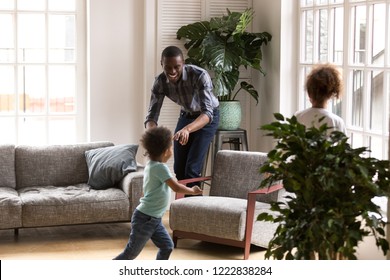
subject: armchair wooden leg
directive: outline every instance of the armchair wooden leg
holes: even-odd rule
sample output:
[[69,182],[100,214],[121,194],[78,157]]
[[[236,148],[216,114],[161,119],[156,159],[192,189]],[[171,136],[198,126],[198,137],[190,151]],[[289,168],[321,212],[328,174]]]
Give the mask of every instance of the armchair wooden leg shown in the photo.
[[248,242],[246,242],[244,250],[244,260],[248,260],[249,259],[250,251],[251,244],[249,242],[249,246],[247,243]]
[[251,245],[251,241],[252,233],[254,218],[254,214],[256,199],[255,195],[252,195],[248,194],[247,202],[247,206],[245,235],[244,256],[244,260],[247,260],[249,257]]
[[17,237],[18,237],[19,233],[19,229],[17,228],[15,229],[14,230],[14,236]]

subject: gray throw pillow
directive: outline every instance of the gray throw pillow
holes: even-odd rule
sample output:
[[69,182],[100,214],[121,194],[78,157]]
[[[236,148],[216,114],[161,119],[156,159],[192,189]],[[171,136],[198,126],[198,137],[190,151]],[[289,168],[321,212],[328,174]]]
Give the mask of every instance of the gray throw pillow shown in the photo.
[[125,144],[123,145],[119,145],[108,147],[94,149],[86,151],[85,154],[89,175],[88,184],[95,189],[106,189],[115,186],[126,175],[131,172],[136,171],[137,167],[136,159],[136,155],[139,145]]

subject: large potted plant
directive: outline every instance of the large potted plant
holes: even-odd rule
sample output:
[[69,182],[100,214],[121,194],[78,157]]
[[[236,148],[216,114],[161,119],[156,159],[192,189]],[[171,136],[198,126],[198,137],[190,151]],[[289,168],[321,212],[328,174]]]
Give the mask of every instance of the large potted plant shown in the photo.
[[[245,81],[240,82],[239,78],[240,74],[240,67],[249,67],[265,74],[261,66],[262,54],[262,45],[266,44],[271,40],[272,36],[267,32],[257,33],[246,31],[253,19],[254,14],[253,9],[249,8],[242,12],[232,12],[227,8],[227,14],[220,17],[214,17],[207,21],[201,21],[183,26],[177,31],[177,39],[186,39],[185,47],[188,51],[188,56],[186,63],[198,65],[208,70],[212,76],[214,88],[214,94],[218,97],[221,102],[220,107],[221,116],[220,121],[220,129],[234,130],[239,127],[241,120],[241,109],[240,104],[234,105],[236,109],[225,109],[223,101],[236,101],[237,94],[241,91],[247,92],[258,102],[258,92],[253,85]],[[224,121],[224,112],[231,116],[238,113],[239,121]]]
[[281,114],[275,114],[277,121],[263,126],[262,129],[266,131],[278,141],[275,148],[268,153],[269,161],[259,171],[267,174],[267,178],[260,185],[264,187],[275,181],[282,181],[285,189],[290,195],[285,203],[273,203],[271,208],[275,213],[258,215],[260,220],[280,223],[266,253],[266,258],[285,259],[356,259],[356,250],[359,243],[368,235],[373,235],[377,246],[382,249],[384,255],[389,249],[389,244],[385,237],[385,222],[379,207],[371,200],[375,197],[388,196],[390,192],[390,180],[389,161],[379,160],[368,156],[368,149],[364,147],[354,149],[349,145],[347,136],[337,131],[330,132],[325,124],[319,128],[307,128],[298,122],[295,117],[285,119]]

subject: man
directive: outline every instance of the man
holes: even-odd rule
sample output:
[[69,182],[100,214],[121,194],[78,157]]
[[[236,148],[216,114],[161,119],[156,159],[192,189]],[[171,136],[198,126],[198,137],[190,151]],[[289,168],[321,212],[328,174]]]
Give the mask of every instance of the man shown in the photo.
[[165,96],[182,107],[180,114],[173,138],[174,138],[174,171],[178,180],[199,177],[201,172],[209,145],[213,138],[218,127],[219,117],[218,100],[214,95],[212,91],[212,81],[206,70],[194,65],[185,64],[182,51],[178,47],[170,46],[163,50],[161,57],[161,65],[164,71],[157,76],[152,88],[149,108],[145,123],[147,129],[157,126],[160,112]]

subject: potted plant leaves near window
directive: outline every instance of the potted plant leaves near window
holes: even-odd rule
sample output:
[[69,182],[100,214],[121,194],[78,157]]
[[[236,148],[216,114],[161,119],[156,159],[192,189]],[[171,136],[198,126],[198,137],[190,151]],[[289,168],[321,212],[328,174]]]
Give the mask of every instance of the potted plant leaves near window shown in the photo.
[[266,258],[285,259],[357,259],[356,250],[359,243],[366,237],[370,235],[374,237],[376,244],[385,254],[389,249],[389,244],[385,237],[385,219],[382,215],[380,207],[373,202],[373,198],[390,195],[390,180],[389,161],[376,159],[368,156],[370,151],[365,147],[352,148],[348,142],[347,136],[341,132],[335,131],[330,132],[326,124],[318,128],[307,128],[298,122],[295,117],[285,119],[282,114],[275,114],[276,121],[261,127],[277,140],[275,148],[268,153],[269,161],[259,171],[267,174],[266,178],[261,184],[262,188],[273,182],[281,180],[286,190],[289,194],[285,203],[273,203],[271,207],[275,214],[260,214],[258,220],[275,222],[280,223],[266,253]]
[[[197,65],[208,70],[212,76],[214,88],[214,93],[218,98],[220,102],[220,129],[231,130],[235,130],[240,126],[241,118],[241,109],[240,104],[236,105],[229,105],[222,104],[226,101],[229,103],[238,102],[236,99],[238,92],[243,91],[249,93],[256,101],[257,105],[259,96],[257,91],[254,86],[246,81],[240,81],[240,67],[249,67],[265,74],[260,64],[262,59],[262,46],[270,41],[272,37],[268,32],[256,33],[246,31],[253,19],[254,14],[253,9],[249,8],[242,12],[232,12],[227,8],[227,14],[220,17],[214,17],[207,21],[201,21],[183,26],[177,31],[177,39],[186,39],[185,47],[188,51],[188,56],[186,63]],[[224,113],[231,117],[235,114],[238,118],[236,121],[232,120],[224,120]],[[225,106],[232,106],[232,109],[226,109]]]

